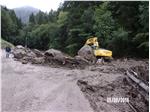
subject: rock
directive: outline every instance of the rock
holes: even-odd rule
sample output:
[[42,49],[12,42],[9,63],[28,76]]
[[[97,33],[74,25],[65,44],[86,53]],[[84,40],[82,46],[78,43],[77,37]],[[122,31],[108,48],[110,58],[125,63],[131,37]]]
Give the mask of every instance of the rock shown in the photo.
[[83,80],[78,80],[77,82],[78,86],[79,84],[88,85],[88,82]]
[[47,50],[44,54],[46,57],[56,60],[60,62],[64,63],[64,59],[65,60],[68,58],[67,55],[63,54],[61,51],[53,49],[51,49]]
[[61,51],[53,49],[48,49],[50,50],[45,51],[45,53],[43,53],[40,51],[36,49],[32,50],[28,48],[24,48],[23,46],[18,46],[14,49],[13,54],[14,54],[14,58],[18,59],[20,61],[24,64],[28,63],[29,62],[33,64],[42,64],[44,63],[50,65],[59,65],[71,68],[84,68],[87,64],[88,66],[89,62],[87,60],[80,56],[73,57],[69,56],[66,54],[61,52]]
[[35,56],[36,58],[36,54],[35,53],[31,51],[32,52],[28,52],[26,55],[26,56],[34,58]]
[[[20,45],[17,45],[14,50],[12,52],[14,56],[14,58],[17,58],[17,59],[23,59],[24,57],[26,58],[25,60],[27,59],[27,60],[31,58],[35,58],[36,57],[36,54],[34,52],[32,52],[32,50],[29,49],[29,48],[26,48]],[[27,59],[27,58],[29,58]]]
[[32,57],[25,56],[21,59],[27,61],[28,62],[32,62],[33,57],[32,59]]
[[88,45],[84,45],[78,52],[78,56],[80,56],[85,59],[91,62],[95,62],[96,61],[96,57],[95,56],[92,48]]
[[87,60],[82,57],[77,55],[78,56],[75,56],[76,61],[77,60],[80,60],[88,63],[88,60]]
[[[63,60],[64,56],[63,58],[62,55],[61,51],[59,51],[54,49],[50,49],[46,51],[45,52],[44,54],[45,58],[45,62],[50,64],[54,64],[55,62],[55,64],[58,63],[56,64],[61,63],[62,65],[64,58]],[[57,58],[60,56],[62,58]]]
[[38,57],[43,57],[44,55],[42,52],[36,49],[33,49],[33,51],[36,55]]
[[23,60],[21,60],[22,64],[27,64],[28,62],[29,61]]
[[21,48],[17,49],[19,48],[15,48],[13,51],[14,58],[20,59],[24,57],[25,55],[26,57],[26,53],[25,49],[21,49],[23,48],[19,49]]
[[44,61],[44,57],[37,57],[33,59],[32,60],[32,64],[40,64],[44,63],[45,59]]
[[48,50],[44,53],[45,57],[45,63],[50,63],[48,64],[55,65],[53,64],[57,65],[61,65],[71,68],[85,68],[85,66],[89,64],[87,60],[79,56],[74,57],[68,56],[69,55],[63,53],[60,51],[54,49],[50,49]]
[[21,49],[26,49],[21,45],[17,45],[16,48]]
[[76,60],[81,64],[89,64],[88,60],[87,60],[80,56],[75,56],[75,60]]
[[95,92],[96,90],[96,88],[95,87],[88,84],[88,81],[78,80],[77,82],[77,86],[78,84],[81,88],[81,91],[85,92],[88,91]]
[[65,57],[61,51],[53,49],[50,49],[48,50],[43,54],[50,57],[60,58],[64,58]]

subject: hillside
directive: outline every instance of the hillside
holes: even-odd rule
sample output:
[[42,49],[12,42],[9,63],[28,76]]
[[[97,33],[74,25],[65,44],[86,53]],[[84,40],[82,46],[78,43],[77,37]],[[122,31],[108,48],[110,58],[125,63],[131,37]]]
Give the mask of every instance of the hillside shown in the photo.
[[14,45],[2,39],[1,40],[1,48],[6,48],[4,47],[8,46],[12,48],[14,47]]
[[14,10],[16,14],[17,17],[20,18],[22,19],[20,20],[24,23],[27,23],[29,21],[29,17],[33,12],[35,14],[39,12],[39,9],[37,9],[33,7],[27,6],[23,6],[25,7],[14,8]]
[[[16,16],[13,11],[6,9],[8,8],[2,7],[1,21],[2,19],[2,36],[6,40],[16,45],[23,45],[24,47],[25,41],[29,48],[41,50],[46,50],[50,48],[60,50],[70,55],[75,56],[80,48],[85,44],[86,40],[92,37],[97,37],[97,39],[100,44],[100,48],[104,48],[112,51],[113,58],[131,57],[142,58],[148,58],[149,50],[149,27],[147,23],[149,23],[149,2],[99,2],[101,1],[94,2],[66,1],[56,11],[52,10],[49,12],[44,12],[40,11],[36,15],[32,14],[30,17],[30,24],[22,25],[20,21]],[[24,19],[27,17],[25,12],[21,12],[25,17],[22,18]],[[26,12],[28,13],[30,8],[26,8]]]

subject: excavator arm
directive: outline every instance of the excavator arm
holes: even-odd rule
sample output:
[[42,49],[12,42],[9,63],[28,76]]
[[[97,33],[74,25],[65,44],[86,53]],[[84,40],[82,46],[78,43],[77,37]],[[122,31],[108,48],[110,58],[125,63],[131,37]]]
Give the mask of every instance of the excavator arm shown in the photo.
[[99,44],[97,40],[97,37],[92,37],[94,38],[89,38],[86,42],[85,44],[87,45],[94,46],[97,50],[99,48]]

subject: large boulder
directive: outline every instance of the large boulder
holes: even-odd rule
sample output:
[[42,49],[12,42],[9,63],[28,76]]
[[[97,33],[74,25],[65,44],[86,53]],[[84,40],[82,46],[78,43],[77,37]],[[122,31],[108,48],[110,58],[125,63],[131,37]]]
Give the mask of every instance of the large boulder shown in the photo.
[[13,51],[14,58],[20,59],[24,57],[25,55],[26,57],[26,53],[25,49],[21,48],[17,48],[17,46]]
[[78,52],[78,56],[79,56],[89,61],[90,62],[95,62],[96,61],[96,57],[95,56],[92,48],[88,45],[84,45]]
[[52,49],[48,49],[50,50],[45,51],[44,56],[45,54],[45,62],[52,63],[50,64],[54,63],[57,64],[55,63],[60,64],[65,64],[65,61],[67,57],[65,54],[58,50]]
[[75,55],[75,60],[77,60],[80,64],[84,65],[88,65],[89,64],[88,60],[87,60],[82,57],[77,55],[76,57]]
[[44,57],[35,57],[37,58],[33,58],[31,63],[34,64],[43,64],[45,61]]
[[25,58],[23,57],[31,58],[35,58],[36,56],[37,55],[28,48],[26,48],[20,45],[19,45],[15,47],[13,51],[14,58],[21,59]]
[[26,60],[21,60],[22,64],[27,64],[29,62]]
[[16,48],[21,49],[26,49],[21,45],[17,45]]
[[30,51],[31,52],[26,52],[26,56],[28,57],[35,58],[36,56],[36,54],[34,52]]
[[66,55],[61,52],[61,51],[53,49],[51,49],[47,50],[44,54],[45,56],[54,58],[55,59],[62,60],[66,58],[68,56],[64,56]]
[[36,49],[31,50],[36,54],[37,57],[43,57],[44,55],[44,53]]

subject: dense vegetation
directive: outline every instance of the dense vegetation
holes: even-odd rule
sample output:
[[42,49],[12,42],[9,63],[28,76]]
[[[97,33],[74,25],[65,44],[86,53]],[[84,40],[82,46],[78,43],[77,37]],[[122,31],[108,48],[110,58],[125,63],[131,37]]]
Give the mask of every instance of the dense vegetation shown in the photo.
[[29,23],[24,25],[21,22],[16,16],[13,10],[9,10],[5,7],[1,7],[2,13],[1,11],[2,27],[2,38],[14,44],[15,45],[19,44],[26,45],[31,48],[35,48],[45,50],[50,48],[54,48],[70,54],[75,55],[79,49],[83,46],[87,38],[94,36],[98,37],[99,41],[101,47],[112,50],[114,57],[148,57],[149,49],[149,2],[136,1],[130,2],[124,2],[92,2],[70,1],[66,1],[55,11],[51,10],[48,14],[41,11],[35,15],[31,14],[29,19]]
[[1,48],[6,48],[7,47],[14,48],[14,45],[2,39],[1,40]]

